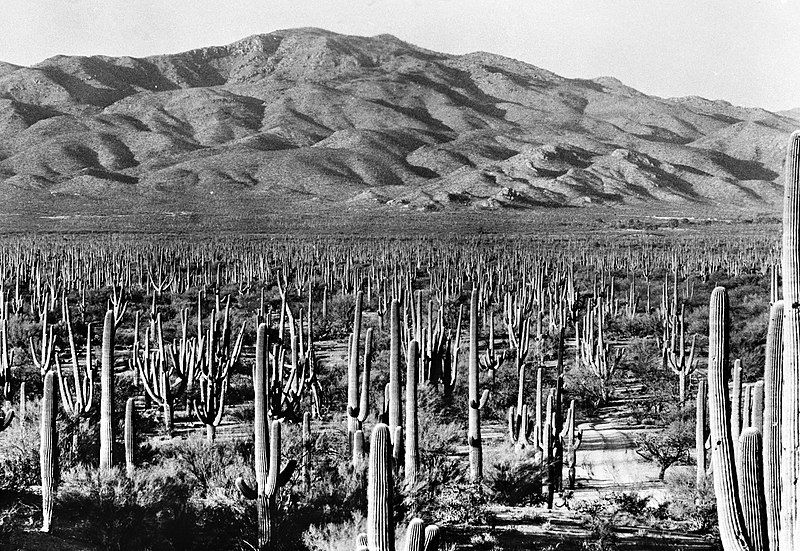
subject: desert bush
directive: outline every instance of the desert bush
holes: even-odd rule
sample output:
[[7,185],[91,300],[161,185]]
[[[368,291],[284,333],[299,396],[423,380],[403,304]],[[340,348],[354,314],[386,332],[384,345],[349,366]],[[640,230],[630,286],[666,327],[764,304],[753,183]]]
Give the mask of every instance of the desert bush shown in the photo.
[[615,511],[636,517],[642,514],[645,510],[650,502],[650,497],[641,495],[638,491],[629,491],[625,492],[614,492],[605,498],[613,507]]
[[118,470],[102,470],[85,467],[79,467],[64,473],[58,495],[58,507],[60,518],[69,520],[74,529],[81,534],[81,538],[109,550],[161,549],[187,548],[185,540],[189,537],[192,512],[187,503],[191,490],[186,478],[177,473],[172,476],[151,477],[148,472],[139,473],[135,479],[130,479]]
[[577,408],[576,415],[581,418],[590,418],[596,415],[598,408],[602,405],[603,401],[602,389],[598,379],[590,369],[581,365],[577,365],[566,371],[564,378],[564,387],[570,399],[575,399]]
[[542,465],[537,453],[530,447],[522,449],[515,449],[511,446],[504,446],[492,460],[486,478],[486,484],[493,501],[505,505],[537,505],[545,502],[542,493],[542,478],[546,476],[546,468]]
[[305,547],[309,551],[352,551],[355,547],[357,535],[365,530],[364,519],[360,513],[356,513],[347,521],[335,523],[331,522],[319,525],[311,525],[302,536],[302,541]]
[[336,295],[329,295],[328,304],[327,317],[318,316],[314,321],[314,336],[315,340],[341,339],[346,339],[352,330],[353,314],[355,306],[355,297],[351,295],[334,294]]
[[229,489],[233,488],[236,477],[252,471],[252,442],[248,440],[243,442],[216,442],[209,445],[201,435],[195,434],[188,438],[173,440],[161,448],[161,459],[163,468],[172,470],[188,477],[192,480],[193,495],[204,499],[214,488]]
[[682,471],[671,475],[667,480],[671,498],[668,511],[671,518],[687,523],[691,529],[701,533],[708,533],[716,529],[717,521],[716,501],[712,478],[707,478],[698,486],[694,472],[688,471]]

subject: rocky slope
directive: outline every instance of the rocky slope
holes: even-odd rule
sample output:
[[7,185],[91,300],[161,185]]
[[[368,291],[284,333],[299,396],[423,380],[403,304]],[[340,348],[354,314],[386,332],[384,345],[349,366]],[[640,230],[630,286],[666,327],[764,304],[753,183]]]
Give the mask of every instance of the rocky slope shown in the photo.
[[245,212],[478,209],[555,207],[603,205],[687,210],[698,207],[775,210],[779,202],[784,145],[788,134],[799,124],[796,112],[778,114],[695,97],[664,99],[645,95],[612,78],[568,79],[528,64],[484,52],[453,56],[425,50],[388,35],[369,37],[344,36],[317,29],[295,29],[250,37],[229,45],[140,59],[58,56],[26,68],[0,62],[0,213],[80,212],[102,214],[166,209],[172,212]]

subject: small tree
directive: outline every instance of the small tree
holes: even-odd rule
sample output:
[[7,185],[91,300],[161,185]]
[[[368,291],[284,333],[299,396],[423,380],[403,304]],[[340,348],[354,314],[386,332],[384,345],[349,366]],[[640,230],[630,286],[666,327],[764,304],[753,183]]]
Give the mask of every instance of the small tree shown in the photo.
[[638,447],[636,451],[641,457],[650,462],[655,462],[660,466],[659,475],[659,480],[663,481],[667,469],[673,465],[683,463],[688,463],[691,450],[694,444],[694,428],[691,423],[683,419],[676,419],[661,431],[641,433],[636,441]]

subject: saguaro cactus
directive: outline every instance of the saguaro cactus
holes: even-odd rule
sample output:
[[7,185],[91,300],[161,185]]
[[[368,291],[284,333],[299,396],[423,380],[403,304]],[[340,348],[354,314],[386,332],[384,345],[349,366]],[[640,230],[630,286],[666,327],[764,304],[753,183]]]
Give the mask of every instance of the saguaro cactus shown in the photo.
[[100,469],[110,469],[113,464],[113,445],[114,441],[113,422],[114,388],[114,351],[115,329],[115,319],[113,310],[108,310],[105,314],[101,358],[101,391],[100,414]]
[[771,306],[766,346],[764,380],[765,400],[763,434],[764,493],[766,500],[767,531],[770,550],[775,551],[779,550],[781,478],[780,468],[781,452],[781,396],[782,388],[783,320],[784,303],[779,299]]
[[576,473],[576,460],[577,452],[582,442],[583,431],[576,431],[575,422],[575,401],[572,399],[567,414],[566,421],[560,436],[563,448],[564,462],[568,469],[568,487],[571,491],[575,487]]
[[367,515],[367,543],[370,551],[390,551],[394,548],[393,491],[393,478],[390,430],[388,426],[379,423],[374,427],[370,441],[370,453],[369,460],[367,498],[368,502]]
[[710,429],[712,446],[711,457],[720,536],[725,551],[751,551],[744,534],[743,521],[737,488],[737,474],[730,420],[730,405],[727,386],[729,345],[729,316],[727,291],[722,287],[717,287],[712,291],[709,313],[709,349],[708,372]]
[[747,539],[752,549],[756,551],[763,551],[766,547],[766,516],[765,503],[762,497],[764,488],[763,481],[761,435],[759,429],[752,427],[747,427],[740,436],[741,450],[741,463],[739,483],[739,491],[743,514],[744,525]]
[[480,410],[484,407],[490,391],[485,390],[479,398],[479,370],[478,331],[479,327],[478,312],[479,295],[478,289],[474,288],[471,295],[470,310],[470,334],[468,380],[468,437],[470,468],[470,480],[475,483],[482,481],[483,468],[482,445],[480,427]]
[[400,316],[400,305],[398,300],[394,299],[391,303],[390,312],[390,346],[389,369],[389,391],[388,418],[390,431],[393,437],[397,428],[402,426],[402,409],[400,373],[401,353]]
[[302,440],[303,454],[301,468],[305,491],[308,492],[311,490],[311,459],[312,451],[311,428],[311,413],[307,411],[303,414],[302,429]]
[[353,434],[359,427],[357,427],[357,415],[350,414],[351,410],[357,412],[359,408],[358,376],[359,360],[359,350],[361,327],[363,295],[363,291],[358,291],[355,301],[353,330],[350,341],[348,372],[348,433],[352,445]]
[[[390,430],[386,424],[378,423],[373,430],[370,443],[367,496],[367,533],[357,535],[355,549],[371,551],[394,551],[395,535],[393,504],[393,491],[394,487]],[[409,551],[437,551],[439,544],[439,528],[432,524],[423,530],[424,522],[419,519],[412,519],[407,529],[404,550]]]
[[706,419],[706,400],[707,394],[706,381],[702,379],[698,383],[698,387],[696,401],[696,436],[695,440],[696,454],[696,482],[698,486],[705,480],[707,470],[706,451],[705,445],[707,440]]
[[[262,436],[257,441],[264,441],[257,449],[255,466],[256,480],[256,488],[249,486],[242,477],[237,478],[236,484],[243,496],[247,499],[256,500],[258,520],[258,551],[264,551],[269,549],[273,538],[274,517],[277,506],[277,500],[281,487],[287,483],[296,468],[296,461],[291,460],[281,471],[280,467],[281,453],[281,422],[276,420],[271,423],[270,442],[266,447],[266,425],[262,425],[261,429],[255,428],[256,434],[262,431]],[[264,458],[268,453],[269,463],[268,469]]]
[[135,451],[135,399],[131,397],[126,400],[124,431],[125,456],[126,464],[126,474],[128,478],[133,478],[135,467],[134,459]]
[[56,483],[57,479],[57,462],[58,458],[56,417],[57,411],[57,404],[56,389],[53,371],[48,371],[44,377],[41,420],[40,425],[40,464],[43,522],[41,532],[49,532],[51,527]]
[[261,323],[258,328],[257,335],[256,358],[253,375],[254,397],[254,467],[256,478],[256,487],[252,488],[240,477],[235,481],[244,498],[257,500],[258,528],[258,547],[259,551],[268,549],[272,540],[273,518],[280,489],[290,478],[296,467],[295,460],[289,461],[284,469],[280,471],[281,449],[281,422],[276,420],[272,422],[270,434],[268,434],[268,409],[266,391],[268,384],[268,373],[266,357],[268,353],[266,338],[266,324]]
[[786,483],[781,488],[780,549],[800,549],[800,487],[796,482],[800,477],[800,413],[797,406],[800,401],[800,130],[791,135],[787,151],[784,200],[782,262],[784,315],[783,322],[783,375],[781,421],[781,476]]
[[411,485],[417,481],[417,471],[419,463],[419,450],[417,404],[418,370],[419,348],[417,340],[412,340],[408,346],[406,380],[405,443],[405,459],[404,463],[405,483]]
[[[349,425],[348,423],[349,436],[351,441],[353,463],[355,464],[361,461],[363,454],[363,424],[368,415],[369,409],[369,389],[372,355],[372,346],[373,328],[369,328],[366,333],[364,349],[364,356],[363,369],[361,375],[361,381],[360,396],[357,402],[356,407],[348,406]],[[362,440],[360,448],[356,443],[356,434],[361,430],[361,436],[359,436]],[[356,386],[356,394],[358,394],[358,386]]]

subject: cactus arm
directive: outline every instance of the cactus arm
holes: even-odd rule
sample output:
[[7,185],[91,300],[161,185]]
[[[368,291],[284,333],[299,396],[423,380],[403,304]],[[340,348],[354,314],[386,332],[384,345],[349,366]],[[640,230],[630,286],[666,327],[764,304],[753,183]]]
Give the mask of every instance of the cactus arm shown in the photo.
[[414,518],[409,523],[407,528],[404,546],[404,551],[423,551],[424,539],[424,522],[418,518]]
[[242,476],[236,478],[235,484],[245,499],[251,500],[255,500],[258,494],[256,489],[248,485]]
[[357,416],[359,423],[363,424],[367,417],[369,409],[369,391],[370,375],[372,359],[372,350],[373,328],[369,328],[366,333],[364,349],[364,359],[361,382],[359,409]]
[[423,551],[438,551],[440,544],[441,535],[439,527],[436,525],[428,525],[425,530],[425,535]]

